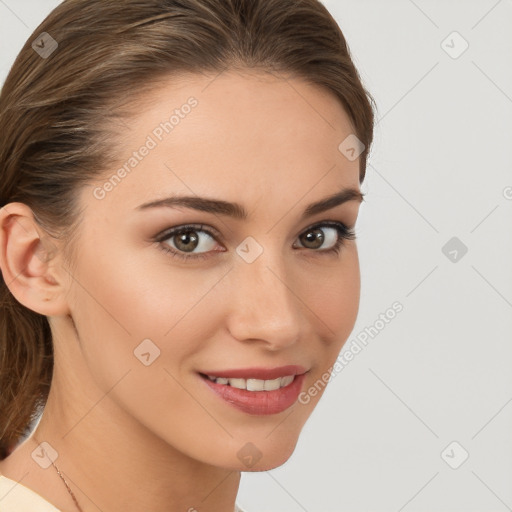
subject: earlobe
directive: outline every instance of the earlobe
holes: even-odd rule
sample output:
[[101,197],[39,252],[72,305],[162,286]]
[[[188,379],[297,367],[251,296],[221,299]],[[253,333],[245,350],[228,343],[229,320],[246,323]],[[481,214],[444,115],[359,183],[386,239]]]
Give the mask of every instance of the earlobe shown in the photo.
[[30,208],[22,203],[10,203],[0,209],[0,267],[4,280],[14,297],[24,306],[36,312],[46,316],[56,316],[68,314],[69,309],[65,300],[65,290],[62,283],[55,272],[58,253],[57,247],[38,225]]

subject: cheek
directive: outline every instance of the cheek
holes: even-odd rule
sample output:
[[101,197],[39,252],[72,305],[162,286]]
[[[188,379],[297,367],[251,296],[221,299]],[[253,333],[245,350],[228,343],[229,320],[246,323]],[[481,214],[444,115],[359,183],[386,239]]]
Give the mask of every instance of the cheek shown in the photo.
[[[208,335],[206,331],[210,324],[208,312],[201,299],[218,279],[194,279],[182,269],[172,269],[162,265],[153,268],[137,258],[126,258],[104,249],[108,257],[83,253],[75,276],[78,283],[87,283],[86,288],[77,284],[74,290],[72,314],[79,332],[84,366],[94,384],[122,410],[152,429],[161,429],[160,435],[186,439],[189,445],[187,421],[192,419],[198,424],[205,423],[204,410],[184,390],[180,382],[188,382],[186,376],[195,353],[200,351]],[[183,411],[183,421],[177,418],[175,411]],[[102,395],[93,396],[95,403]],[[213,421],[209,429],[216,429]]]
[[304,420],[311,415],[325,391],[332,377],[332,373],[336,374],[335,365],[339,354],[353,329],[357,317],[359,298],[357,279],[351,279],[347,284],[352,285],[352,293],[348,294],[348,288],[344,289],[347,293],[344,297],[340,297],[339,293],[330,295],[331,301],[329,301],[329,295],[323,298],[324,304],[322,320],[327,323],[334,333],[329,331],[330,338],[325,337],[322,339],[323,343],[315,353],[315,363],[305,382],[296,407],[304,413]]
[[[309,308],[315,313],[318,323],[318,332],[322,334],[325,341],[335,352],[340,350],[353,328],[358,314],[360,297],[360,270],[356,245],[352,245],[342,254],[340,262],[321,270],[321,274],[317,275],[315,279],[308,279],[308,287],[303,293]],[[316,286],[311,285],[316,281]]]
[[[172,280],[173,286],[166,286],[171,280],[164,279],[160,272],[159,278],[148,269],[147,262],[115,252],[115,247],[103,246],[101,254],[88,251],[82,252],[80,263],[75,276],[74,299],[72,314],[82,341],[82,350],[92,371],[96,367],[99,373],[107,374],[114,372],[119,378],[121,369],[143,366],[133,351],[146,339],[152,340],[157,347],[153,348],[146,342],[152,358],[160,351],[164,351],[164,343],[170,343],[174,325],[180,325],[180,321],[191,307],[190,303],[193,299],[177,278]],[[101,362],[110,361],[109,366]],[[164,335],[170,331],[169,337]]]
[[192,276],[189,270],[158,263],[145,255],[159,249],[149,247],[142,250],[138,249],[139,255],[129,255],[136,250],[129,248],[116,254],[115,248],[103,247],[102,254],[84,255],[79,278],[82,283],[87,283],[86,290],[78,290],[84,297],[86,307],[95,309],[102,322],[109,324],[120,333],[131,336],[134,340],[152,333],[162,337],[181,321],[200,300],[208,284]]
[[359,309],[360,293],[360,270],[357,249],[355,244],[345,252],[340,263],[326,270],[327,274],[322,277],[317,277],[318,286],[309,290],[306,296],[309,309],[315,313],[311,318],[317,318],[317,332],[321,337],[321,344],[315,352],[315,366],[312,370],[303,389],[311,389],[312,393],[308,392],[303,402],[298,402],[311,413],[323,394],[329,380],[329,376],[343,346],[349,337],[354,327]]
[[155,379],[157,371],[161,379],[172,380],[165,368],[178,379],[189,370],[195,355],[200,353],[218,326],[214,321],[223,308],[216,298],[217,286],[224,270],[217,273],[191,269],[165,263],[165,255],[158,254],[158,263],[149,254],[159,249],[151,247],[144,249],[119,249],[117,244],[104,243],[100,252],[92,248],[84,249],[76,273],[75,299],[72,314],[82,341],[82,352],[89,370],[102,389],[108,389],[128,371],[152,370],[141,375],[142,379]]

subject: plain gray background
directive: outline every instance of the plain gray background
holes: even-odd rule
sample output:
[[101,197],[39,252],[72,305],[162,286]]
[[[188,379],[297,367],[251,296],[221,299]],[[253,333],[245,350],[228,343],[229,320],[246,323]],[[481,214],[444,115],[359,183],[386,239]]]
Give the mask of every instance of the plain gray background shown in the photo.
[[[366,346],[333,379],[305,428],[293,456],[281,467],[268,472],[243,474],[238,503],[249,512],[414,512],[484,512],[512,510],[512,35],[512,0],[478,0],[324,0],[342,28],[363,81],[378,103],[375,143],[362,189],[367,194],[357,226],[362,278],[361,304],[358,321],[344,351],[357,336],[375,326]],[[0,0],[0,83],[4,80],[21,46],[58,0]],[[382,329],[376,322],[398,300],[404,309]]]

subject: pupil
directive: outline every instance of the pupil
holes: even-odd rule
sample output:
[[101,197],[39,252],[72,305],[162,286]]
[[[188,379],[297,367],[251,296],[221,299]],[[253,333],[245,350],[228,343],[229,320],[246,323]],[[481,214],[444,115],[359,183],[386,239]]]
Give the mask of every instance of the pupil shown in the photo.
[[308,242],[313,242],[313,243],[318,240],[319,244],[317,244],[315,248],[321,246],[323,242],[323,238],[324,236],[322,230],[318,229],[313,230],[315,231],[311,231],[307,234],[305,236]]
[[[190,242],[196,241],[197,243],[197,236],[190,236],[190,233],[193,233],[193,231],[187,231],[180,235],[179,236],[179,241],[178,245],[177,243],[178,249],[180,244],[184,244],[184,248],[185,250],[190,246]],[[196,246],[193,246],[192,249],[193,250]]]

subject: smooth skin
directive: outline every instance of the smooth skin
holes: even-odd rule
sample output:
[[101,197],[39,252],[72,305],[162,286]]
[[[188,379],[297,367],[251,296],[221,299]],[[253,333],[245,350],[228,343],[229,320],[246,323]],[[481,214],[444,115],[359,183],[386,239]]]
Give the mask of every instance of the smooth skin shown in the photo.
[[[356,240],[343,240],[339,254],[326,252],[339,236],[333,227],[323,227],[324,244],[308,242],[304,235],[323,222],[340,222],[352,228],[356,222],[361,202],[352,199],[325,212],[300,220],[306,206],[348,187],[359,190],[359,160],[349,161],[337,147],[354,130],[341,104],[330,92],[299,79],[230,70],[218,75],[188,75],[170,81],[150,94],[146,107],[124,128],[118,127],[122,146],[120,166],[144,143],[150,133],[193,95],[199,103],[127,176],[100,200],[92,193],[118,170],[109,168],[101,179],[80,191],[80,205],[84,210],[78,238],[77,258],[71,269],[63,264],[61,250],[52,259],[41,257],[47,247],[62,247],[37,225],[30,209],[22,203],[10,203],[0,210],[0,270],[11,291],[21,304],[48,317],[54,338],[55,368],[49,399],[34,436],[20,445],[0,466],[0,472],[37,492],[63,511],[77,511],[72,499],[54,468],[42,469],[31,456],[38,442],[48,442],[58,453],[57,465],[67,478],[84,512],[189,511],[232,512],[242,471],[264,471],[281,465],[293,454],[300,432],[322,395],[323,387],[306,405],[298,402],[282,413],[258,416],[241,412],[212,393],[197,371],[301,364],[308,370],[303,391],[318,381],[333,365],[356,320],[360,296],[360,273]],[[239,203],[249,212],[246,220],[184,208],[160,207],[137,211],[139,205],[176,194],[195,195]],[[189,251],[208,255],[204,259],[182,260],[161,250],[164,245],[187,254],[177,235],[155,244],[156,236],[168,229],[192,223],[218,234],[214,240],[203,231],[193,231],[200,243]],[[133,353],[144,339],[151,339],[161,354],[147,367]],[[249,236],[264,250],[251,264],[238,255],[235,249]],[[250,441],[261,454],[260,461],[249,469],[237,454]]]

